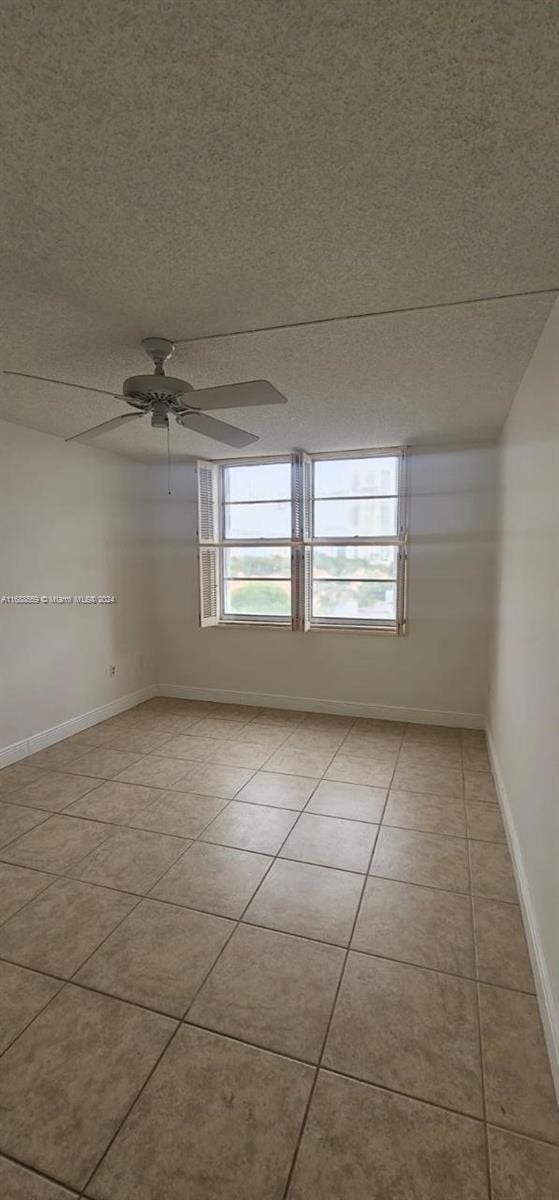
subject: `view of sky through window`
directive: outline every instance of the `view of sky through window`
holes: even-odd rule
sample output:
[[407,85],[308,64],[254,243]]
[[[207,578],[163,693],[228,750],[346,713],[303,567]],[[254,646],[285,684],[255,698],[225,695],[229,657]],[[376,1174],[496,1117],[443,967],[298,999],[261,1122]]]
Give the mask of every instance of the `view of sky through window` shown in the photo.
[[[312,601],[311,621],[347,620],[353,623],[396,620],[398,596],[398,549],[396,544],[366,545],[366,539],[397,539],[398,529],[399,456],[379,456],[315,460],[312,465],[313,550],[311,591]],[[223,541],[242,543],[222,550],[222,604],[224,615],[289,620],[291,613],[291,547],[274,544],[275,539],[292,539],[291,463],[287,462],[224,465],[222,472]],[[244,544],[255,539],[261,540],[259,545]]]

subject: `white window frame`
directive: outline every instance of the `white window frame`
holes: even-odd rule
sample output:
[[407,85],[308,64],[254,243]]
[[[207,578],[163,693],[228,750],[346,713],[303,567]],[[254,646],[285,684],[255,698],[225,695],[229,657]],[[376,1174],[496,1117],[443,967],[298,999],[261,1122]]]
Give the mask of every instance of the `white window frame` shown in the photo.
[[[276,627],[295,631],[340,630],[403,635],[406,631],[407,570],[408,548],[408,457],[405,447],[308,454],[300,450],[293,454],[197,462],[200,599],[200,625]],[[318,538],[314,537],[314,463],[318,461],[363,458],[395,456],[398,460],[398,484],[397,533],[391,537]],[[395,620],[350,618],[312,618],[312,557],[314,548],[326,545],[360,546],[393,545],[397,551],[397,591]],[[290,538],[271,538],[233,539],[225,537],[224,473],[228,467],[286,463],[291,463],[291,496],[292,530]],[[223,559],[225,550],[246,546],[272,547],[287,546],[291,551],[291,616],[281,617],[224,613],[224,590]]]

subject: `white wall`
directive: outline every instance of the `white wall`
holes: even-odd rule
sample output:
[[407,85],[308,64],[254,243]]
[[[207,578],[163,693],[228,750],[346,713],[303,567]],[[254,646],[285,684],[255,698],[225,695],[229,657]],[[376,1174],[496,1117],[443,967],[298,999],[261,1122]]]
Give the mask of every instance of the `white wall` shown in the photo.
[[157,526],[160,543],[156,605],[159,622],[159,684],[210,690],[218,699],[220,692],[239,694],[246,700],[280,696],[291,700],[328,702],[334,708],[349,704],[380,707],[388,716],[482,726],[485,721],[493,581],[495,452],[492,446],[414,453],[411,463],[411,536],[409,568],[409,634],[403,638],[337,631],[304,633],[256,628],[198,628],[198,600],[195,475],[192,466],[175,469],[174,494],[168,498],[162,471],[157,486]]
[[549,1039],[555,1034],[555,1047],[550,1046],[555,1065],[559,1069],[559,494],[559,301],[554,307],[516,397],[505,426],[500,449],[500,477],[499,500],[501,537],[497,579],[497,604],[489,724],[494,760],[534,944],[540,956],[539,970],[544,1014]]
[[[17,594],[116,594],[116,606],[0,605],[0,750],[152,683],[155,676],[153,641],[153,581],[149,481],[147,469],[89,447],[64,444],[60,439],[2,421],[0,425],[0,595]],[[117,667],[114,679],[108,674],[111,662]]]

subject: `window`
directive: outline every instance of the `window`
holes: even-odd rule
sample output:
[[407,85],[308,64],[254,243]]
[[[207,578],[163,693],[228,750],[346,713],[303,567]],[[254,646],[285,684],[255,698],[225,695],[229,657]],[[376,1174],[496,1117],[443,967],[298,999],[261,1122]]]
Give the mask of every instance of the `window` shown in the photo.
[[198,464],[201,618],[202,625],[240,623],[284,625],[294,629],[347,627],[404,632],[405,570],[406,554],[404,455],[403,450],[313,455],[299,454],[272,460],[250,460]]

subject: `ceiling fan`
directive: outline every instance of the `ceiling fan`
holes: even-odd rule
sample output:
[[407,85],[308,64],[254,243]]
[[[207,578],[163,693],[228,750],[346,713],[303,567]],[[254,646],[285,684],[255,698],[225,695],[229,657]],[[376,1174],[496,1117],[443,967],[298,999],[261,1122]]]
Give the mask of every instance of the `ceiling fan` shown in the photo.
[[165,375],[164,366],[175,350],[174,342],[158,337],[149,337],[142,340],[142,346],[154,364],[154,374],[134,376],[125,380],[121,393],[114,393],[91,387],[14,371],[4,371],[9,375],[44,381],[105,395],[124,401],[136,411],[113,418],[65,440],[70,441],[87,440],[102,433],[151,414],[152,427],[169,429],[169,416],[175,416],[177,424],[232,447],[241,448],[259,440],[258,436],[206,415],[207,410],[287,403],[286,398],[267,380],[256,380],[195,390],[187,381]]

